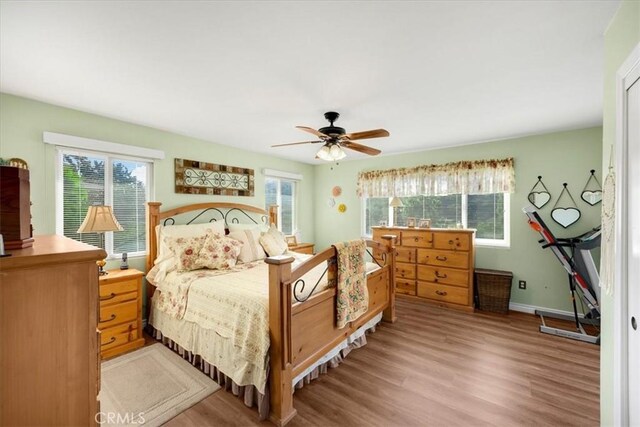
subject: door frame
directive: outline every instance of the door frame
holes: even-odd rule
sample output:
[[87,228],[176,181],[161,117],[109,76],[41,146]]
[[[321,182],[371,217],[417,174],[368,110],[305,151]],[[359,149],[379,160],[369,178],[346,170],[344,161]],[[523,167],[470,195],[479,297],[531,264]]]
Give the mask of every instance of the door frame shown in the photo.
[[613,354],[613,407],[614,425],[628,425],[629,419],[629,404],[627,358],[628,353],[627,340],[628,327],[627,294],[628,290],[627,267],[628,242],[627,235],[627,215],[628,173],[625,160],[628,150],[626,128],[626,93],[628,77],[635,76],[640,68],[640,45],[638,43],[616,73],[616,119],[615,154],[616,189],[615,200],[615,276],[613,297],[614,301],[613,332],[614,345]]

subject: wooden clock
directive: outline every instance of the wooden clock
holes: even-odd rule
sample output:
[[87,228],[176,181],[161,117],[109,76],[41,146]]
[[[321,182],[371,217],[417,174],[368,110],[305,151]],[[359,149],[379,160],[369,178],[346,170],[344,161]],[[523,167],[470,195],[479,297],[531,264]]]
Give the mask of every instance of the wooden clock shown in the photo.
[[29,170],[25,168],[9,166],[0,166],[0,233],[3,237],[5,249],[17,249],[31,247],[34,240],[32,236],[30,205],[30,193]]

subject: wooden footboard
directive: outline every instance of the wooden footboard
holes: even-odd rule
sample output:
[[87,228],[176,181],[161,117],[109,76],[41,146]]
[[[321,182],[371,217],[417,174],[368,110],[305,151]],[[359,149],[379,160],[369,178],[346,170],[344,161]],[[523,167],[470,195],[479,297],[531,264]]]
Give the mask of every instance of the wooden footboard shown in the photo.
[[320,292],[303,302],[292,303],[293,295],[292,287],[303,275],[318,265],[329,261],[328,279],[333,280],[336,276],[336,250],[331,248],[319,253],[292,271],[291,266],[294,259],[288,256],[270,257],[266,261],[269,265],[269,292],[270,354],[270,388],[271,410],[270,419],[277,425],[284,425],[294,417],[296,412],[293,406],[293,391],[292,380],[363,325],[381,312],[385,321],[392,322],[396,321],[395,308],[395,255],[394,236],[384,236],[385,243],[367,241],[367,246],[382,254],[385,264],[367,277],[367,285],[369,293],[369,307],[367,312],[355,321],[340,330],[336,326],[336,288],[332,287]]

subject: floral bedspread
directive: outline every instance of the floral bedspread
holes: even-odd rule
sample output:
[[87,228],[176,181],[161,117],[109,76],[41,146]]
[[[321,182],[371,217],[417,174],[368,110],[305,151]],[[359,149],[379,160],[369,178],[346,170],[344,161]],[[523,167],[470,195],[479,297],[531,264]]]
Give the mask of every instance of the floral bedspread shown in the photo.
[[160,292],[155,301],[157,308],[176,319],[180,320],[184,317],[187,307],[189,291],[193,283],[198,280],[252,269],[264,263],[264,260],[249,263],[239,264],[229,269],[219,270],[202,269],[193,271],[181,272],[173,271],[167,274],[164,280],[156,284],[157,288]]
[[[220,336],[230,339],[241,357],[257,366],[266,367],[269,347],[269,304],[268,265],[262,260],[246,264],[239,264],[234,268],[226,270],[202,270],[178,273],[174,271],[168,273],[163,281],[157,284],[159,295],[154,295],[155,308],[175,318],[195,323],[202,328],[213,330]],[[321,264],[304,275],[306,281],[314,284],[320,279],[326,268],[326,264]],[[290,253],[295,259],[292,269],[311,256],[294,253]],[[319,292],[328,286],[325,275],[315,292]]]
[[337,327],[341,328],[345,327],[348,323],[354,321],[367,312],[369,303],[367,283],[366,281],[367,267],[365,260],[366,243],[363,239],[343,242],[339,242],[333,245],[337,251],[337,303],[336,307]]

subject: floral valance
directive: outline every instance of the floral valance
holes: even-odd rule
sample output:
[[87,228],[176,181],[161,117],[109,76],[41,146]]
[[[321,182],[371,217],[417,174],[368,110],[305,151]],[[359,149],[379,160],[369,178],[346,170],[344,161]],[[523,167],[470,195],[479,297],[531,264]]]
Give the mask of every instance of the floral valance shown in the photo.
[[454,194],[474,194],[513,193],[515,189],[515,181],[514,162],[513,158],[497,160],[463,161],[437,165],[426,165],[409,168],[405,168],[360,172],[358,178],[357,191],[358,197],[406,197],[422,195],[433,196],[440,196]]

